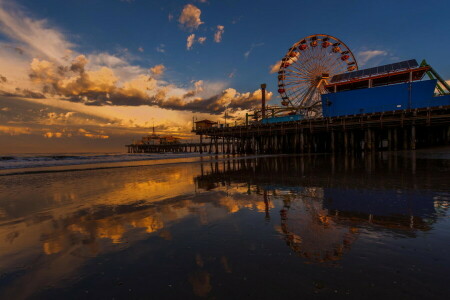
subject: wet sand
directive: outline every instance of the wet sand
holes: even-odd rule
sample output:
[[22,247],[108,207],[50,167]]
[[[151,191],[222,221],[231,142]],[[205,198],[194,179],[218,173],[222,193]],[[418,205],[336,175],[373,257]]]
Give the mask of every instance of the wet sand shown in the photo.
[[448,281],[450,266],[450,186],[448,180],[450,161],[446,155],[435,155],[431,152],[377,154],[355,158],[325,155],[242,158],[236,159],[219,158],[205,161],[193,160],[175,163],[134,166],[71,171],[45,172],[0,176],[0,299],[49,298],[85,298],[100,299],[122,298],[185,299],[201,297],[223,299],[247,298],[258,299],[287,297],[350,298],[444,299],[450,292]]

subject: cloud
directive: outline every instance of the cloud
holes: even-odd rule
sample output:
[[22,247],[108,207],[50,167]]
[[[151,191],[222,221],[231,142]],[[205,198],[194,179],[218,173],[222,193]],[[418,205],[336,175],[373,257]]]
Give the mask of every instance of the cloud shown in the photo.
[[183,95],[183,99],[190,98],[194,97],[195,96],[204,91],[203,84],[204,84],[203,80],[199,80],[194,82],[194,89],[189,91]]
[[366,64],[367,62],[375,57],[380,56],[386,56],[388,53],[386,51],[382,50],[368,50],[366,51],[362,51],[358,53],[358,62],[361,66]]
[[219,25],[218,24],[217,29],[214,35],[214,40],[216,43],[220,43],[222,40],[222,36],[224,32],[224,27],[223,25]]
[[239,23],[242,18],[242,16],[240,16],[233,18],[233,20],[231,21],[231,25],[232,23],[233,25]]
[[228,78],[233,78],[235,75],[237,70],[235,69],[230,73],[228,74]]
[[193,46],[193,45],[195,42],[195,34],[192,34],[187,37],[186,48],[187,50],[191,50]]
[[[43,93],[60,97],[64,100],[96,106],[137,106],[142,105],[155,106],[166,109],[216,114],[222,113],[228,105],[233,110],[244,110],[253,107],[260,99],[260,90],[253,93],[239,93],[233,89],[229,88],[220,93],[207,97],[198,97],[187,101],[186,98],[191,98],[205,91],[204,82],[200,80],[195,82],[193,91],[188,92],[173,85],[163,85],[150,76],[140,75],[131,80],[119,85],[119,80],[112,69],[103,66],[97,70],[86,70],[85,66],[89,63],[85,56],[79,55],[67,66],[61,66],[45,60],[34,59],[31,64],[30,78],[33,82],[42,86]],[[163,65],[153,67],[155,72],[163,72]],[[270,99],[270,92],[267,99]]]
[[259,47],[264,45],[264,43],[259,43],[257,44],[252,44],[249,50],[244,53],[244,57],[247,59],[253,50],[254,48]]
[[0,74],[0,83],[6,83],[7,82],[7,78],[4,76]]
[[59,132],[47,132],[42,135],[46,138],[61,138],[63,135],[63,133]]
[[277,73],[279,70],[280,64],[281,66],[282,61],[280,61],[282,60],[278,61],[272,65],[270,66],[269,67],[269,72],[270,74]]
[[165,53],[165,46],[164,44],[160,44],[160,45],[156,47],[156,51],[160,53]]
[[22,89],[17,87],[13,92],[11,92],[0,90],[0,96],[15,97],[19,97],[37,99],[44,99],[46,98],[44,94],[39,92],[32,91],[28,89]]
[[107,135],[101,132],[90,131],[83,128],[78,128],[80,129],[76,130],[73,128],[69,129],[65,128],[60,128],[59,131],[47,131],[42,134],[44,137],[49,139],[52,138],[72,137],[77,136],[85,137],[91,139],[108,139],[110,135]]
[[206,40],[208,38],[204,37],[199,37],[197,41],[198,41],[199,44],[203,44]]
[[173,14],[169,13],[168,15],[168,19],[170,23],[172,21],[174,17]]
[[137,50],[142,53],[143,51],[144,53],[144,48],[143,47],[139,47]]
[[4,1],[0,1],[0,31],[7,35],[12,39],[17,41],[23,43],[31,49],[28,49],[37,56],[43,56],[54,61],[63,62],[63,57],[67,54],[67,50],[73,47],[73,44],[67,41],[62,34],[58,31],[49,27],[47,20],[34,20],[26,16],[19,10],[17,6],[9,2]]
[[194,81],[194,86],[197,93],[198,93],[203,91],[203,84],[204,84],[203,80],[199,80],[195,82]]
[[[111,114],[132,115],[143,109],[131,108],[138,106],[147,106],[165,116],[178,117],[177,113],[163,110],[189,111],[193,112],[219,114],[228,106],[231,110],[240,111],[257,104],[258,92],[248,93],[240,93],[231,88],[227,88],[226,83],[216,83],[196,81],[190,90],[158,79],[157,76],[163,74],[165,66],[161,65],[152,67],[153,71],[139,66],[130,64],[130,53],[124,50],[117,55],[104,52],[83,55],[74,50],[75,46],[68,42],[58,30],[49,27],[47,21],[35,21],[25,16],[18,10],[13,10],[13,14],[8,11],[9,17],[1,19],[0,30],[15,38],[24,53],[19,53],[11,43],[10,48],[0,47],[0,55],[7,58],[0,60],[0,72],[7,80],[8,84],[1,84],[0,95],[43,104],[53,103],[62,107],[76,107],[81,110],[101,112],[99,107],[104,107],[102,116]],[[195,42],[201,43],[205,37],[196,38],[192,33],[191,44],[187,43],[187,48],[191,49]],[[41,39],[49,43],[48,50],[39,39],[46,33],[50,35]],[[64,132],[59,129],[39,132],[40,137],[47,132]],[[220,40],[224,29],[223,25],[217,26]],[[6,14],[2,0],[0,0],[0,14]],[[41,119],[48,123],[57,122],[46,117]],[[21,20],[11,19],[11,16],[22,16]],[[63,122],[71,122],[76,117],[72,116]],[[162,43],[159,49],[164,50]],[[9,73],[10,69],[17,73]],[[102,133],[91,132],[95,135]]]
[[153,66],[155,67],[150,68],[150,73],[154,76],[159,76],[163,74],[166,68],[164,65],[160,64],[158,65]]
[[[181,110],[185,110],[194,112],[214,114],[222,114],[227,108],[232,112],[251,109],[259,106],[261,101],[261,91],[259,90],[252,93],[249,92],[240,94],[234,88],[228,88],[221,93],[205,99],[197,98],[188,102],[183,101],[181,98],[175,97],[171,97],[163,101],[155,99],[158,106],[166,109]],[[268,102],[271,98],[273,93],[268,92],[266,98]]]
[[4,126],[0,125],[0,134],[4,134],[12,136],[21,135],[27,135],[31,133],[31,132],[30,128],[26,127],[8,126]]
[[190,30],[198,29],[199,26],[203,23],[200,18],[201,14],[201,10],[195,6],[191,4],[186,4],[188,5],[185,5],[179,18],[179,22],[183,28]]

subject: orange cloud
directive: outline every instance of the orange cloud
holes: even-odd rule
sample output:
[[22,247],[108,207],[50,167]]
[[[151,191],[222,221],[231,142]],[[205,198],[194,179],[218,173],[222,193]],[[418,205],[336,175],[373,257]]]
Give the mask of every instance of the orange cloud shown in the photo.
[[160,64],[158,65],[157,65],[151,68],[150,69],[151,74],[155,76],[159,76],[163,74],[166,68],[164,65]]
[[224,27],[223,25],[219,25],[218,24],[217,29],[214,35],[214,40],[216,43],[220,43],[222,40],[222,36],[224,32]]
[[199,26],[203,23],[200,18],[201,14],[201,10],[195,6],[191,4],[188,4],[184,6],[184,7],[178,21],[183,27],[189,30],[198,29]]

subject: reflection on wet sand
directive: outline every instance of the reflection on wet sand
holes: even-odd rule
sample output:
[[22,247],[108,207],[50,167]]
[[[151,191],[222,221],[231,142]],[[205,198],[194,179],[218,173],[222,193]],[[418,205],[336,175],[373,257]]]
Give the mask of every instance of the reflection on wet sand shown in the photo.
[[[431,231],[439,218],[447,214],[449,194],[435,187],[443,185],[441,175],[425,161],[397,156],[360,158],[319,156],[303,156],[224,160],[211,163],[188,164],[177,166],[155,166],[139,168],[4,176],[0,188],[0,237],[3,241],[0,247],[0,296],[11,296],[25,298],[60,287],[67,287],[84,277],[80,270],[89,264],[92,259],[132,249],[143,241],[155,238],[166,241],[166,254],[175,251],[186,234],[195,236],[199,228],[216,228],[228,220],[233,220],[222,241],[230,244],[242,242],[236,237],[243,234],[258,235],[257,227],[270,225],[276,244],[285,243],[291,251],[301,257],[302,263],[335,264],[347,256],[360,236],[394,236],[398,238],[415,238],[418,232]],[[205,297],[214,292],[214,276],[218,276],[216,264],[223,274],[235,274],[236,258],[224,251],[206,259],[199,253],[186,256],[185,260],[195,262],[195,266],[183,275],[195,295]],[[246,212],[257,215],[255,228],[237,225],[251,217]],[[255,251],[258,246],[248,241],[246,251]],[[210,240],[196,240],[207,245]],[[183,236],[179,234],[183,229],[188,231]],[[436,160],[433,164],[446,164]]]
[[[389,231],[398,235],[414,236],[416,230],[429,231],[439,216],[444,216],[448,208],[448,201],[431,200],[436,198],[435,193],[427,190],[429,185],[439,183],[443,178],[429,174],[423,174],[427,180],[414,182],[405,179],[416,172],[417,164],[416,159],[401,159],[397,156],[384,156],[379,153],[379,157],[371,156],[362,159],[365,168],[361,168],[361,161],[353,157],[329,157],[325,159],[315,156],[309,158],[301,157],[292,157],[288,159],[281,157],[226,162],[210,164],[208,168],[203,167],[201,176],[196,178],[197,186],[209,190],[225,185],[239,184],[248,186],[247,193],[262,194],[266,208],[266,219],[270,219],[269,211],[274,200],[284,203],[280,212],[280,225],[275,226],[276,230],[283,234],[287,245],[299,255],[312,262],[338,261],[349,249],[358,236],[359,228],[365,228],[372,231]],[[368,183],[364,179],[368,174],[372,174]],[[381,176],[375,176],[378,171]]]

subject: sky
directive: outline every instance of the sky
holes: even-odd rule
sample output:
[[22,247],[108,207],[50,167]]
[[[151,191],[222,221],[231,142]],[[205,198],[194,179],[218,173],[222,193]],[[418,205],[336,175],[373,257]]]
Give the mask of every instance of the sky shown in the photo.
[[306,36],[314,34],[329,34],[345,42],[355,55],[360,67],[365,68],[414,58],[420,61],[425,58],[446,80],[450,79],[450,61],[448,57],[450,42],[447,32],[450,27],[450,1],[337,1],[201,0],[184,1],[176,0],[0,0],[0,153],[95,152],[125,151],[124,145],[151,132],[153,125],[159,134],[178,136],[185,139],[192,139],[191,129],[193,117],[198,120],[206,118],[223,122],[224,110],[228,112],[232,121],[239,122],[247,110],[259,104],[261,99],[260,84],[266,82],[271,106],[279,103],[276,74],[270,71],[293,44]]

